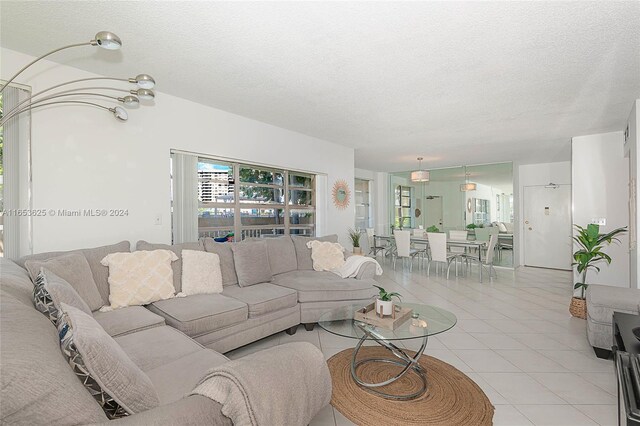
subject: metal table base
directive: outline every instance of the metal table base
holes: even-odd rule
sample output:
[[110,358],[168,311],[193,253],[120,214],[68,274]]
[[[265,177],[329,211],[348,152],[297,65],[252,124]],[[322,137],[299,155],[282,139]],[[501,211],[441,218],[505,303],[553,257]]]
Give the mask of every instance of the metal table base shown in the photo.
[[[359,328],[364,332],[364,335],[359,341],[354,350],[351,365],[351,373],[352,377],[357,384],[367,391],[374,394],[388,399],[401,400],[410,400],[419,397],[425,393],[428,387],[428,383],[425,370],[418,362],[424,351],[427,344],[428,336],[424,336],[421,346],[413,358],[402,349],[384,339],[372,330],[365,326],[358,324]],[[357,371],[359,366],[373,362],[378,362],[396,365],[404,368],[397,375],[387,380],[376,383],[367,383],[358,376]],[[422,380],[422,387],[417,391],[412,393],[399,395],[386,393],[379,389],[392,383],[398,380],[410,372],[415,374]],[[368,358],[356,360],[358,354],[364,342],[369,339],[374,341],[391,352],[398,360],[383,358]]]

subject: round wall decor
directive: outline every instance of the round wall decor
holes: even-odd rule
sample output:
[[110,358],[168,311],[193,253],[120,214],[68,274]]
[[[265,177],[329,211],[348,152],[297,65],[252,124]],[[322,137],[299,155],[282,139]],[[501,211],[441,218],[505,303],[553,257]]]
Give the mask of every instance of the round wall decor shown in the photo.
[[332,196],[333,202],[336,208],[341,209],[345,209],[349,206],[351,193],[348,184],[345,180],[336,180],[333,186],[332,192]]

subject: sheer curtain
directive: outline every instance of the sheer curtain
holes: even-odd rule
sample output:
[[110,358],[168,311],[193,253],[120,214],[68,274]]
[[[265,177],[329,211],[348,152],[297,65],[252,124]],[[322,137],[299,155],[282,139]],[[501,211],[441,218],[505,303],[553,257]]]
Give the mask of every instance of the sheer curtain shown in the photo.
[[197,171],[198,157],[193,155],[178,153],[172,153],[172,160],[173,188],[173,213],[172,217],[173,233],[173,244],[188,242],[194,242],[198,240],[198,176]]
[[[2,128],[3,137],[2,160],[3,172],[0,176],[1,207],[10,214],[0,215],[0,256],[14,259],[31,252],[30,232],[31,220],[31,215],[16,215],[15,209],[30,209],[30,167],[29,162],[30,140],[30,112],[25,112],[9,120]],[[10,111],[22,101],[27,99],[30,95],[30,91],[9,85],[2,94],[3,112]]]

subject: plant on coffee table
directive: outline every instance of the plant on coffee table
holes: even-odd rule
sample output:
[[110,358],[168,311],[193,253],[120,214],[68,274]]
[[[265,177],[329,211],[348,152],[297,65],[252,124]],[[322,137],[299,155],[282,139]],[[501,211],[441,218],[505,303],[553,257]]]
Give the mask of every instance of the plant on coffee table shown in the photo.
[[377,299],[375,307],[378,314],[380,307],[382,307],[382,315],[391,315],[393,312],[393,304],[392,300],[394,297],[401,301],[401,295],[396,292],[388,292],[383,288],[379,286],[373,285],[380,291]]
[[581,289],[580,297],[573,297],[571,302],[570,311],[572,315],[581,318],[586,319],[586,313],[585,292],[588,286],[586,282],[586,276],[589,269],[600,271],[599,267],[594,264],[603,260],[609,265],[612,261],[611,257],[603,251],[605,244],[608,245],[613,241],[619,242],[617,235],[626,232],[626,227],[618,228],[604,234],[599,233],[599,225],[595,224],[589,224],[586,228],[578,225],[574,225],[578,232],[573,238],[579,249],[573,253],[574,262],[572,264],[581,276],[581,281],[574,284],[574,290]]

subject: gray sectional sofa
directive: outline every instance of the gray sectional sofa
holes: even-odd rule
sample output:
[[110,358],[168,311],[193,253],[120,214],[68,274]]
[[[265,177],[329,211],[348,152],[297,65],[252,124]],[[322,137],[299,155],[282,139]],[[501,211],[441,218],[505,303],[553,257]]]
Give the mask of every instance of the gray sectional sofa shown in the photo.
[[[373,287],[374,264],[362,269],[356,279],[342,279],[330,272],[313,272],[309,250],[304,237],[283,237],[237,243],[244,250],[251,244],[267,244],[270,281],[240,287],[232,243],[216,243],[208,238],[196,243],[168,246],[137,242],[137,250],[168,248],[180,255],[183,249],[205,250],[220,255],[224,287],[223,294],[195,295],[161,301],[145,306],[132,306],[107,312],[93,311],[93,317],[153,383],[160,400],[160,407],[114,421],[133,424],[231,424],[221,412],[221,405],[205,397],[188,394],[209,369],[229,361],[222,353],[283,330],[293,333],[299,323],[314,324],[323,310],[344,304],[367,303],[375,293]],[[72,371],[61,353],[56,327],[33,306],[33,283],[24,267],[27,260],[45,260],[71,252],[55,252],[29,256],[16,262],[0,258],[0,370],[0,424],[89,424],[106,422],[106,416]],[[103,303],[109,304],[108,268],[99,263],[109,253],[130,251],[129,242],[123,242],[109,246],[72,251],[86,257]],[[181,290],[181,261],[172,264],[175,290]],[[331,390],[325,387],[317,392],[317,398],[330,398]],[[269,387],[284,388],[290,377],[283,377],[283,383],[270,383]],[[265,357],[278,357],[277,353],[265,353]],[[265,259],[256,260],[255,264],[265,265]],[[244,265],[252,259],[242,259]]]

